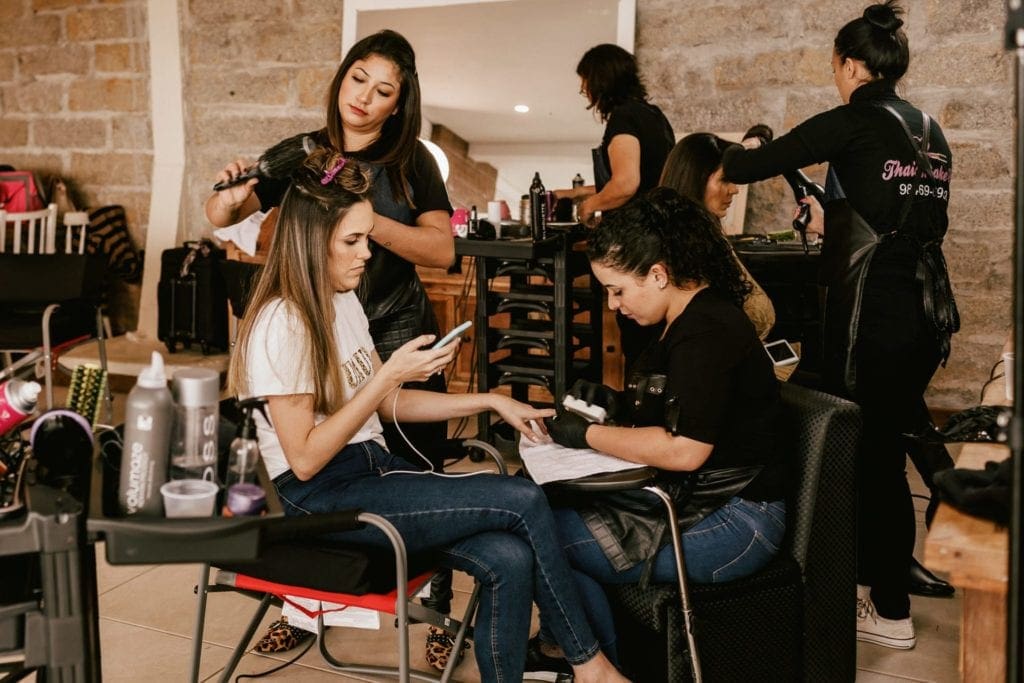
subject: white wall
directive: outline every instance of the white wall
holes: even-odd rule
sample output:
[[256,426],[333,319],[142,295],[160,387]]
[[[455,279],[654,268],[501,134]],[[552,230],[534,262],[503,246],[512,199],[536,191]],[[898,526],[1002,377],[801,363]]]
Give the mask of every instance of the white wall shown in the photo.
[[476,161],[489,163],[497,169],[496,198],[507,201],[514,219],[519,219],[520,196],[527,193],[535,172],[539,172],[546,189],[551,190],[570,187],[572,179],[577,173],[581,174],[588,185],[594,183],[590,148],[599,144],[600,140],[595,140],[593,144],[571,143],[552,144],[548,143],[529,144],[513,143],[478,143],[470,145],[469,156]]

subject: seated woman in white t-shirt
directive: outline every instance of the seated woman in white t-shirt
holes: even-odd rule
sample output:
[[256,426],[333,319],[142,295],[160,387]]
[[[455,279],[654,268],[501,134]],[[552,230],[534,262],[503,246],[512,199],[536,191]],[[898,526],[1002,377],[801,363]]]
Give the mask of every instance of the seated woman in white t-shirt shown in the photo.
[[[485,474],[455,478],[420,470],[384,449],[380,419],[408,422],[443,420],[492,410],[530,439],[539,437],[529,422],[552,414],[499,394],[441,394],[401,388],[404,382],[424,380],[453,360],[457,344],[430,350],[435,335],[422,335],[396,350],[385,364],[374,351],[367,320],[354,293],[370,254],[367,243],[374,221],[367,173],[355,162],[323,147],[312,154],[297,173],[285,196],[266,265],[252,293],[230,369],[229,388],[240,396],[264,395],[268,401],[270,424],[258,416],[261,451],[287,514],[315,514],[356,507],[382,516],[399,529],[409,552],[438,551],[445,565],[470,573],[481,582],[482,594],[476,622],[475,655],[483,681],[519,680],[522,675],[533,600],[551,619],[551,628],[580,681],[625,681],[601,652],[588,624],[574,583],[555,534],[552,513],[540,488],[525,479]],[[374,528],[336,534],[339,540],[386,546],[388,541]]]

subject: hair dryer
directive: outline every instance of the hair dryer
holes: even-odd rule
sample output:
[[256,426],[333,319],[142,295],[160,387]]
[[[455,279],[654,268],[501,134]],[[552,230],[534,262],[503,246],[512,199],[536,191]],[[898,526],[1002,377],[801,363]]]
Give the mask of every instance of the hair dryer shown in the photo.
[[797,169],[782,174],[790,186],[799,207],[799,213],[793,221],[793,229],[800,234],[802,243],[805,253],[809,252],[806,231],[811,218],[811,209],[810,205],[801,201],[803,198],[813,197],[819,202],[824,202],[824,188],[810,180],[801,170]]

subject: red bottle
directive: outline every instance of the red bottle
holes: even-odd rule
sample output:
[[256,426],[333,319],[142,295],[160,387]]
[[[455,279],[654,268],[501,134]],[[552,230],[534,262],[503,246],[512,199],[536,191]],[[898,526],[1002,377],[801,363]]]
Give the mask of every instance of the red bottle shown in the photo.
[[21,380],[14,378],[0,386],[0,435],[6,434],[34,412],[37,404],[38,395],[42,388],[37,382]]

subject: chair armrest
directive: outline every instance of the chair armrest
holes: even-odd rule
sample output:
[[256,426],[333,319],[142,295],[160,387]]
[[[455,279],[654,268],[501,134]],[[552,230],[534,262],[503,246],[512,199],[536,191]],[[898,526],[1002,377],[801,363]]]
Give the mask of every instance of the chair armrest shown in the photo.
[[657,476],[657,469],[652,467],[641,468],[593,475],[572,480],[552,482],[544,485],[545,489],[562,492],[585,493],[600,493],[638,489],[654,484]]
[[321,536],[325,534],[354,530],[363,527],[363,522],[358,518],[362,513],[361,509],[354,508],[329,513],[289,516],[268,521],[261,528],[261,540],[265,542],[293,541],[311,537]]
[[508,475],[507,466],[499,451],[492,444],[476,439],[464,439],[463,446],[467,448],[474,448],[479,450],[490,457],[495,463],[501,475]]

